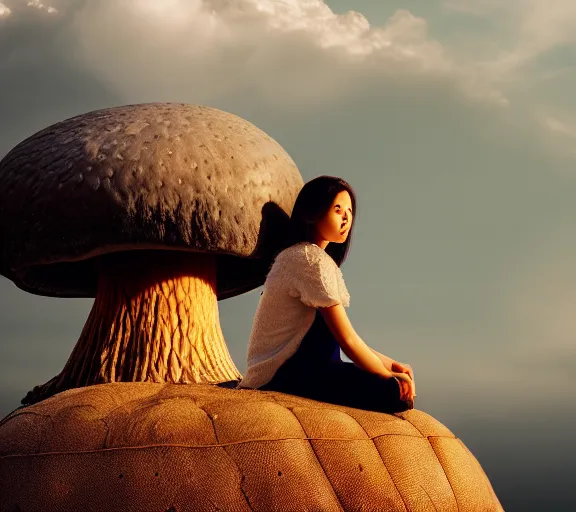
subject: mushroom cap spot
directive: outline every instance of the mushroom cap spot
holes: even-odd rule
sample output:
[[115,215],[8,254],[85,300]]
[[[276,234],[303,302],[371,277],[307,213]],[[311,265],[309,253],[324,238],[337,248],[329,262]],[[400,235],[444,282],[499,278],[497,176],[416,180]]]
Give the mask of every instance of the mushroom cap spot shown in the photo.
[[286,226],[296,197],[303,184],[302,178],[292,159],[276,141],[247,121],[235,115],[205,106],[165,103],[124,106],[89,112],[55,124],[31,136],[13,148],[0,162],[0,242],[4,250],[0,255],[0,272],[24,290],[41,295],[68,297],[93,297],[97,286],[93,258],[111,252],[137,250],[176,250],[215,254],[218,267],[217,296],[221,299],[243,293],[263,283],[278,236]]
[[418,410],[395,414],[378,413],[324,403],[276,392],[227,389],[204,384],[111,383],[65,391],[46,400],[12,413],[0,423],[0,480],[5,485],[0,500],[0,509],[91,510],[167,510],[172,504],[176,510],[371,510],[412,511],[503,510],[479,462],[452,432],[428,414]]

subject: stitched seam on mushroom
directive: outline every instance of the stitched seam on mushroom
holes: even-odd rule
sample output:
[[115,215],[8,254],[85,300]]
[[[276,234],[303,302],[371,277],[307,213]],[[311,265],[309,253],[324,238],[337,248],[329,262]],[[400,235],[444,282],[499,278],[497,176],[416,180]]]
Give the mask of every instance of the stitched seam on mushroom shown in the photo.
[[421,433],[423,437],[427,440],[439,463],[445,475],[448,482],[453,493],[457,509],[459,512],[459,505],[457,497],[451,482],[447,475],[445,470],[438,457],[435,450],[430,442],[431,437],[443,438],[441,437],[452,439],[451,437],[445,436],[433,436],[435,435],[425,436],[424,434],[414,423],[407,418],[402,415],[400,417],[404,420],[411,424],[417,431]]
[[[332,490],[341,510],[343,511],[342,502],[338,494],[326,472],[325,468],[324,468],[312,443],[312,439],[308,439],[308,443],[310,446],[318,462],[318,464],[322,470],[329,485]],[[298,417],[294,414],[293,410],[285,406],[284,406],[286,410],[288,410],[296,420],[299,424],[303,431],[306,433],[305,429]]]
[[128,445],[124,446],[85,450],[65,451],[44,452],[25,454],[12,454],[0,456],[0,459],[8,458],[59,455],[78,455],[90,453],[127,450],[134,450],[152,448],[163,448],[167,447],[197,449],[225,447],[251,443],[273,442],[286,441],[337,441],[342,442],[351,441],[355,442],[360,441],[368,441],[372,442],[381,437],[391,437],[395,436],[402,437],[414,437],[420,439],[422,437],[403,434],[381,434],[370,438],[341,438],[319,437],[287,437],[270,439],[260,439],[256,438],[225,443],[195,445],[179,443],[161,443],[133,446]]
[[[391,481],[396,489],[401,500],[407,512],[409,509],[406,503],[402,494],[399,489],[390,472],[387,467],[383,457],[380,451],[374,441],[374,439],[385,436],[390,435],[403,435],[401,434],[384,434],[376,436],[370,436],[362,424],[358,420],[348,413],[344,411],[344,414],[348,415],[352,420],[358,424],[368,437],[370,441],[372,441],[376,450]],[[416,436],[407,436],[410,437],[418,437]]]
[[[238,472],[240,479],[240,490],[243,495],[246,502],[249,508],[253,511],[254,509],[247,495],[245,490],[242,485],[245,478],[240,468],[232,456],[228,452],[223,444],[224,451]],[[215,438],[217,442],[219,441],[218,436],[214,422],[213,417],[202,407],[194,400],[195,405],[206,414],[212,425],[213,430]]]
[[23,405],[17,408],[0,421],[0,427],[9,421],[19,416],[24,415],[31,415],[43,417],[51,417],[45,414],[32,411],[17,412],[20,410],[29,406]]
[[[485,473],[484,476],[484,484],[489,496],[499,501],[493,489],[489,479]],[[464,444],[458,437],[456,439],[464,449],[468,457],[474,466],[479,465],[479,463],[472,453]]]
[[429,498],[430,502],[434,508],[435,511],[438,512],[438,510],[434,502],[429,494],[426,490],[421,484],[420,487],[423,491],[424,491],[428,498]]
[[429,438],[427,437],[426,439],[428,442],[446,478],[453,493],[457,509],[457,512],[461,511],[460,510],[457,495],[448,476],[445,469],[440,460],[437,453],[436,452],[433,445],[430,442]]

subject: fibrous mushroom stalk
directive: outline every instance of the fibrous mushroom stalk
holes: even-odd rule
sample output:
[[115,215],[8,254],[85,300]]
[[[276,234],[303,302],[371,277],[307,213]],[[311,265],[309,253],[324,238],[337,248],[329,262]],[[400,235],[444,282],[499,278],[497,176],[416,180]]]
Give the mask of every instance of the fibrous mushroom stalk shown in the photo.
[[220,327],[216,291],[216,261],[213,256],[197,253],[165,251],[135,251],[102,256],[98,262],[98,286],[94,304],[78,341],[61,373],[43,385],[37,386],[21,401],[25,404],[34,403],[67,389],[109,382],[204,383],[214,384],[239,380],[241,376],[231,358]]

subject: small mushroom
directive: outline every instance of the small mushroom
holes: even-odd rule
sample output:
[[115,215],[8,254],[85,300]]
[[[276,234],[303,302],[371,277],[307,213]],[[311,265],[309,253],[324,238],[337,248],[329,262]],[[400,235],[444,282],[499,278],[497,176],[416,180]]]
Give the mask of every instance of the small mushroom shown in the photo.
[[261,286],[303,180],[295,164],[277,142],[248,122],[232,114],[206,107],[181,104],[140,104],[95,111],[52,125],[21,142],[0,161],[0,272],[28,293],[59,297],[96,297],[81,335],[60,375],[30,391],[21,403],[31,404],[67,389],[102,383],[121,382],[222,383],[238,381],[241,377],[230,356],[219,323],[217,302]]

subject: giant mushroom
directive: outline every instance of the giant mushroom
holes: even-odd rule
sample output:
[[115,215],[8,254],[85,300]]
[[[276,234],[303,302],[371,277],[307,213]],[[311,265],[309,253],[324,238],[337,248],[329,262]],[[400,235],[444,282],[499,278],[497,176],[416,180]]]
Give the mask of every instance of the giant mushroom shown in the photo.
[[16,146],[0,163],[0,229],[3,245],[0,272],[29,293],[60,297],[95,297],[93,307],[73,351],[60,374],[29,392],[22,402],[28,405],[70,388],[110,382],[233,383],[241,377],[230,356],[220,327],[217,300],[235,296],[263,284],[277,232],[281,233],[303,181],[294,162],[277,142],[243,118],[212,108],[178,104],[142,104],[95,111],[60,122],[41,131]]
[[328,404],[275,392],[226,388],[241,378],[229,355],[219,324],[217,301],[261,285],[273,255],[283,245],[282,231],[302,181],[295,164],[276,142],[248,122],[216,109],[189,105],[149,104],[114,108],[85,114],[51,126],[20,143],[0,163],[0,272],[26,291],[50,296],[95,297],[94,306],[70,358],[59,375],[28,393],[22,406],[0,421],[0,510],[91,511],[105,510],[220,511],[362,510],[387,511],[499,511],[503,510],[478,460],[450,430],[423,411],[387,414]]

